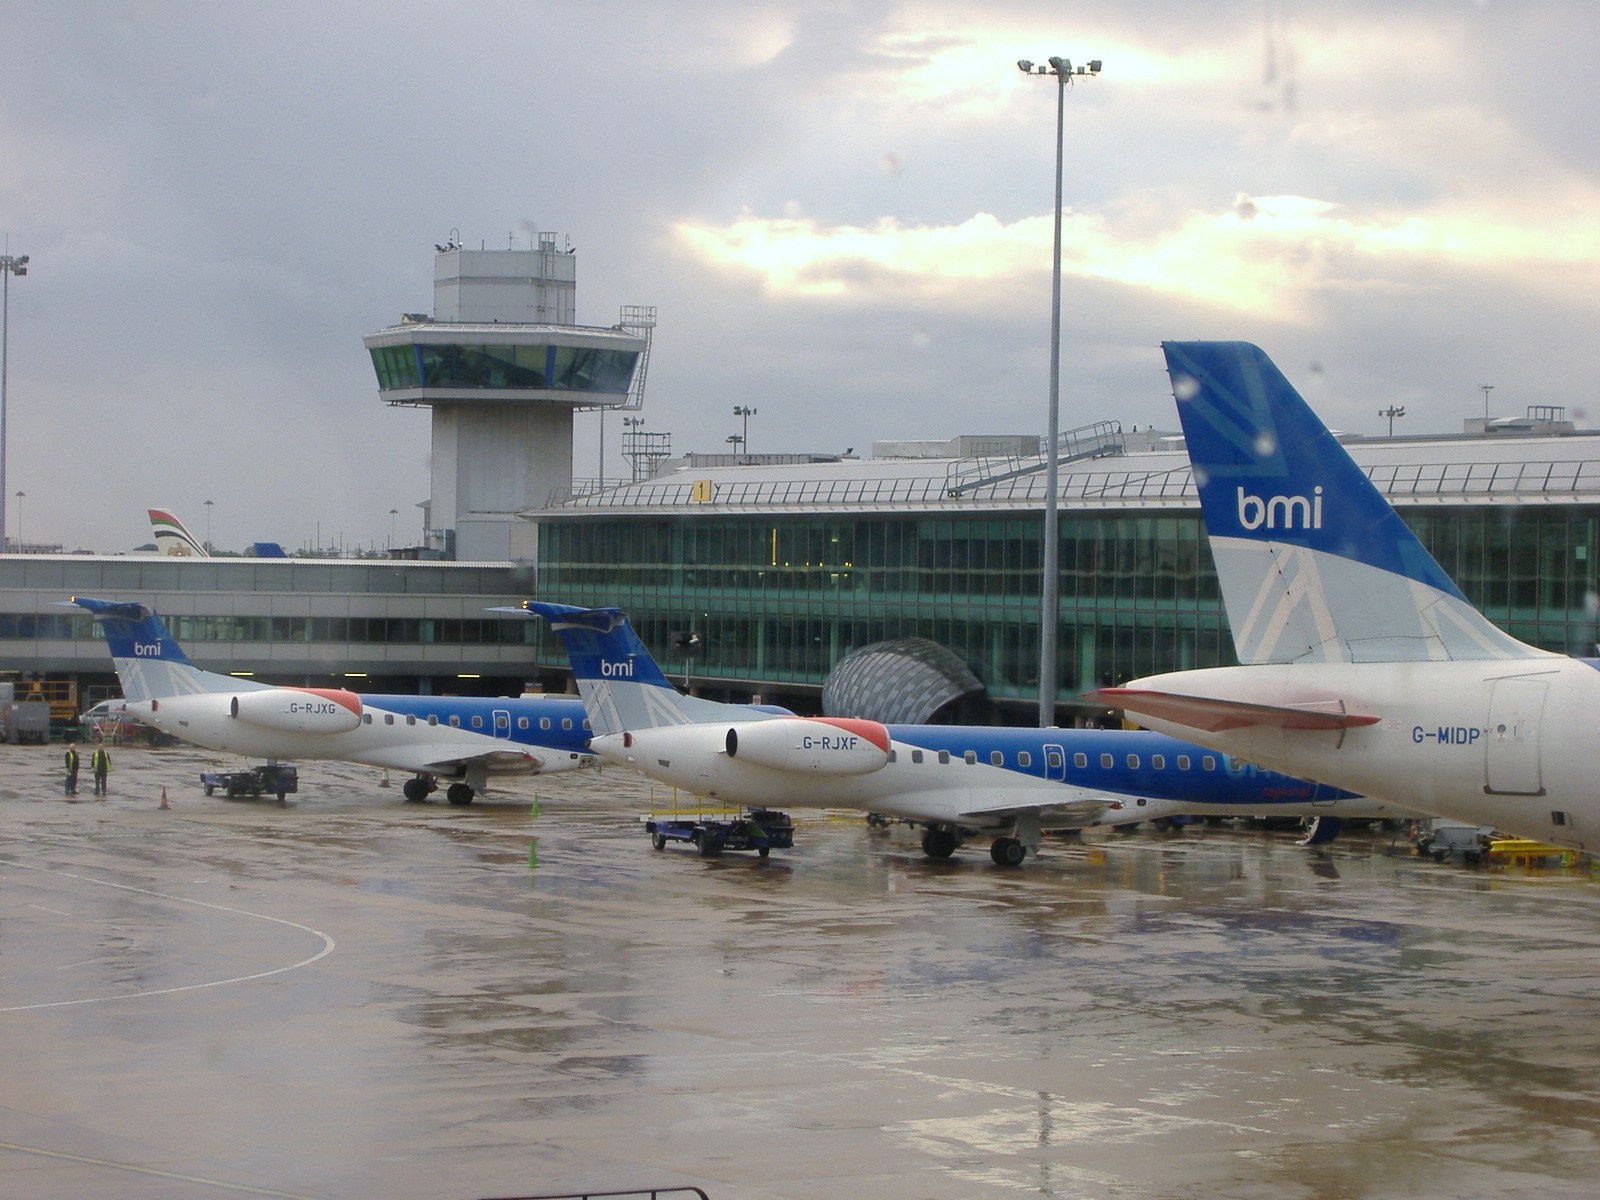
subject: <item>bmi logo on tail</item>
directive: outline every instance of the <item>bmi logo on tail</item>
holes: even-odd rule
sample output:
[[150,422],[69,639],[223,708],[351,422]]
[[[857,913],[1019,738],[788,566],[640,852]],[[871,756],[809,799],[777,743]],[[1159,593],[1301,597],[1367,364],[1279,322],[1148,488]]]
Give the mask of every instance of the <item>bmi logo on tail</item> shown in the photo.
[[1268,529],[1322,529],[1322,489],[1321,485],[1314,487],[1312,497],[1276,495],[1266,498],[1247,494],[1242,486],[1237,488],[1237,513],[1240,526],[1246,530],[1253,531],[1264,527]]

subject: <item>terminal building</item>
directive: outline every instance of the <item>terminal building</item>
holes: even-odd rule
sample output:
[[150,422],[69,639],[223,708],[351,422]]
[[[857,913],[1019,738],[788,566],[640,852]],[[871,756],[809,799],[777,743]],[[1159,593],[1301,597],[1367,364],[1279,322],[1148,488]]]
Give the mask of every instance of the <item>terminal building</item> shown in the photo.
[[[1033,720],[1037,705],[1044,473],[1036,442],[1033,456],[915,457],[685,470],[562,502],[531,515],[539,527],[537,577],[541,597],[571,604],[621,606],[674,675],[735,694],[746,690],[798,706],[820,694],[834,664],[866,646],[909,638],[929,639],[953,652],[982,685],[982,698],[954,706],[967,719]],[[1457,437],[1349,440],[1346,446],[1470,600],[1514,636],[1551,651],[1595,655],[1600,614],[1593,553],[1600,540],[1600,434],[1578,432],[1549,412],[1534,419],[1484,423]],[[1188,462],[1179,439],[1144,436],[1138,450],[1114,427],[1098,426],[1076,441],[1064,434],[1059,475],[1060,528],[1058,641],[1061,719],[1090,714],[1076,694],[1138,676],[1235,662]],[[539,665],[560,669],[554,647],[539,643]]]
[[[624,609],[671,676],[699,693],[894,719],[1036,720],[1045,456],[1037,435],[971,436],[943,443],[881,442],[872,457],[692,455],[622,484],[598,489],[573,480],[572,431],[576,412],[640,409],[656,311],[630,307],[608,328],[576,325],[576,256],[543,233],[531,250],[467,251],[455,237],[435,248],[433,313],[409,315],[364,339],[384,404],[431,408],[434,450],[424,545],[402,559],[166,559],[150,556],[0,554],[0,679],[70,678],[87,699],[115,693],[108,657],[86,614],[59,603],[74,593],[142,602],[160,612],[199,666],[279,682],[384,690],[502,694],[568,687],[565,659],[542,624],[484,612],[526,597]],[[1544,408],[1521,419],[1471,421],[1459,436],[1350,439],[1348,448],[1469,598],[1512,635],[1555,652],[1595,654],[1600,607],[1593,557],[1600,542],[1600,432],[1578,431]],[[1060,439],[1059,719],[1093,715],[1075,699],[1083,689],[1162,671],[1231,663],[1232,650],[1182,441],[1101,422]]]

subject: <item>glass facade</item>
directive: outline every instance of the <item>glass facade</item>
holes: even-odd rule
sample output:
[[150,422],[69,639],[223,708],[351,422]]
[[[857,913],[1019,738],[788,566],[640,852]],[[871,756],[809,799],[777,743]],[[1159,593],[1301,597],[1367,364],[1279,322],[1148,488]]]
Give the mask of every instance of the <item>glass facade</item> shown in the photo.
[[547,345],[483,345],[415,343],[404,345],[371,348],[370,353],[381,391],[427,388],[462,389],[550,390],[618,394],[627,392],[638,356],[635,350]]
[[[921,635],[948,646],[970,664],[995,701],[1036,701],[1039,624],[1040,516],[1011,514],[986,516],[830,514],[734,517],[634,516],[625,520],[545,520],[540,529],[540,596],[557,602],[623,608],[668,673],[712,681],[820,687],[834,663],[850,651],[886,639]],[[1117,512],[1061,516],[1059,674],[1064,700],[1084,689],[1163,671],[1230,664],[1234,659],[1217,581],[1197,510],[1146,515]],[[1597,638],[1592,550],[1600,533],[1600,508],[1504,506],[1401,512],[1467,596],[1493,621],[1520,639],[1557,652],[1593,654]],[[699,632],[702,644],[692,662],[674,661],[671,634]],[[537,642],[540,666],[563,665],[552,641]]]

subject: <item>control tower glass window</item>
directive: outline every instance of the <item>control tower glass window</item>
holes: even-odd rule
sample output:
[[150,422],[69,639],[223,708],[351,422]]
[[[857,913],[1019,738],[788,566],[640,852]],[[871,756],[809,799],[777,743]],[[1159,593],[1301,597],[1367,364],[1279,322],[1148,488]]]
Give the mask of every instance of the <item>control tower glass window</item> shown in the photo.
[[401,390],[421,388],[555,390],[608,393],[626,393],[638,356],[636,351],[598,348],[528,345],[416,344],[375,348],[370,351],[380,390]]

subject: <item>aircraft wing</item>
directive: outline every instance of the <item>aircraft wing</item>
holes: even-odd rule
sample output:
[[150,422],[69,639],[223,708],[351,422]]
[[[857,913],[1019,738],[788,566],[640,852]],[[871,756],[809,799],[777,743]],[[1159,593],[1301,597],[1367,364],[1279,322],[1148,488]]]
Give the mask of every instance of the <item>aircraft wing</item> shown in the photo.
[[1290,730],[1339,730],[1376,724],[1380,717],[1347,713],[1341,700],[1318,701],[1303,705],[1280,706],[1131,688],[1103,688],[1085,693],[1086,698],[1117,708],[1199,730],[1211,732],[1254,726],[1272,726]]
[[976,803],[963,810],[956,819],[962,822],[986,827],[1026,814],[1036,815],[1042,828],[1074,828],[1094,824],[1112,808],[1118,797],[1078,792],[1070,799],[1071,793],[1043,803],[1021,803],[1016,795],[1003,796],[988,804]]
[[545,769],[547,759],[555,757],[553,751],[540,754],[533,749],[497,750],[468,755],[461,754],[459,746],[420,744],[390,746],[366,759],[374,764],[411,772],[451,772],[469,765],[484,765],[490,773],[524,772],[535,773]]

